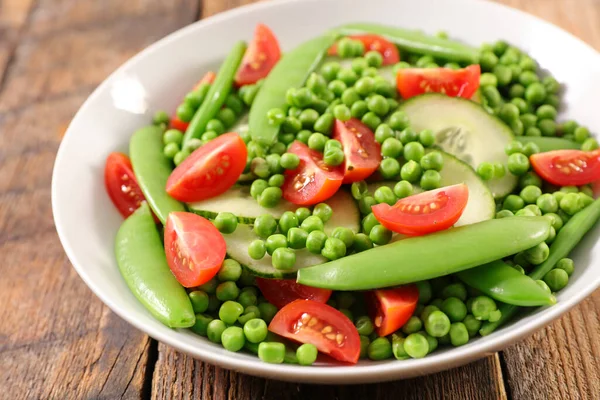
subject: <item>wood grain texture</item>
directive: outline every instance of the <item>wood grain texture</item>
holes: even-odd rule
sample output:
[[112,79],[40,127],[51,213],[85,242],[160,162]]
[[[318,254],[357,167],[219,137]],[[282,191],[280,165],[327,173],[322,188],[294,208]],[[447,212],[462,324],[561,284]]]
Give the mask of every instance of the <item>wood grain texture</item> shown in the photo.
[[115,315],[94,296],[77,275],[66,258],[56,235],[51,213],[50,182],[52,167],[62,132],[82,102],[105,77],[128,58],[159,38],[194,20],[198,9],[196,1],[169,2],[145,0],[91,2],[63,0],[0,0],[0,252],[2,259],[0,266],[0,389],[0,398],[23,399],[108,399],[149,397],[150,371],[156,351],[154,342]]

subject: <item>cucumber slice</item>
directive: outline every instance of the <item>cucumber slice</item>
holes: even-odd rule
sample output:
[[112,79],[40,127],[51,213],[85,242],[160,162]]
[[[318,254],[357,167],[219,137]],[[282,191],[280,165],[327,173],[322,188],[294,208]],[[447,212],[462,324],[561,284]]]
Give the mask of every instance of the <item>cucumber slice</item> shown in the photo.
[[[426,94],[409,99],[398,108],[406,113],[414,130],[432,129],[436,136],[436,144],[443,150],[454,155],[474,168],[485,161],[494,163],[498,162],[506,165],[508,158],[504,151],[505,147],[514,139],[512,132],[502,121],[486,112],[481,106],[469,100],[450,97],[440,94]],[[487,184],[495,198],[501,198],[512,192],[516,186],[518,181],[516,177],[508,173],[503,178],[490,180]]]
[[324,224],[324,232],[330,236],[334,229],[338,227],[343,227],[351,229],[354,233],[358,233],[360,230],[360,212],[356,202],[349,192],[342,189],[337,192],[334,196],[324,202],[332,208],[333,212],[331,219]]
[[219,196],[198,202],[187,204],[190,211],[209,219],[215,218],[219,212],[231,212],[237,216],[240,223],[253,223],[255,219],[261,215],[270,214],[278,220],[285,211],[294,211],[299,207],[284,200],[280,201],[279,205],[273,208],[265,208],[259,205],[255,199],[250,194],[250,186],[235,186]]
[[[470,166],[452,155],[442,152],[444,160],[444,165],[441,172],[441,186],[448,186],[460,183],[465,183],[469,189],[469,199],[467,205],[460,218],[454,226],[458,226],[467,225],[495,218],[495,204],[494,199],[490,191],[486,185],[473,170]],[[382,182],[369,184],[368,189],[371,194],[380,186],[387,186],[393,188],[396,182]],[[418,185],[413,185],[415,194],[423,191]]]
[[254,240],[261,238],[254,233],[252,226],[244,224],[239,224],[235,231],[231,234],[223,234],[227,247],[227,253],[229,257],[237,261],[246,268],[253,274],[260,277],[278,279],[293,277],[298,269],[313,266],[327,262],[327,259],[320,255],[311,254],[307,249],[295,250],[296,256],[296,262],[294,268],[288,271],[282,271],[273,267],[271,257],[267,254],[260,260],[255,260],[250,257],[248,253],[248,246]]

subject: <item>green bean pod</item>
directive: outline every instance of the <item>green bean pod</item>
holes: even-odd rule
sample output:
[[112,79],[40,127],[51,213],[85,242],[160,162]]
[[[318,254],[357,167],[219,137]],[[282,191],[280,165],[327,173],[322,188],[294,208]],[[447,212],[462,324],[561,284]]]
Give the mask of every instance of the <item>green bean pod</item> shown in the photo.
[[384,37],[398,46],[403,50],[419,54],[428,55],[441,58],[448,61],[475,64],[479,63],[479,53],[477,49],[462,43],[450,40],[427,35],[421,32],[373,23],[351,23],[336,28],[335,32],[345,35],[366,34],[364,33],[376,34]]
[[186,211],[183,204],[169,196],[165,190],[167,181],[172,171],[171,163],[164,154],[163,149],[162,134],[163,132],[161,128],[153,126],[142,128],[135,132],[130,141],[130,156],[134,172],[139,184],[146,199],[155,214],[164,225],[169,213],[175,211]]
[[236,43],[222,64],[202,104],[193,117],[185,133],[183,141],[184,145],[190,138],[199,138],[205,131],[208,122],[215,117],[225,102],[233,86],[234,78],[246,50],[246,43],[242,41]]
[[[600,198],[590,205],[573,216],[559,231],[550,247],[550,254],[547,260],[538,266],[528,275],[535,280],[542,279],[549,271],[553,269],[559,260],[568,256],[573,249],[581,240],[586,233],[593,227],[600,217]],[[519,309],[516,305],[501,304],[500,309],[502,316],[497,322],[485,322],[479,333],[483,336],[490,334],[498,327],[514,316]]]
[[303,43],[290,52],[283,55],[281,59],[275,66],[264,81],[261,88],[251,106],[249,117],[249,129],[252,139],[264,146],[269,147],[276,141],[279,129],[278,127],[270,123],[267,114],[270,109],[277,108],[286,111],[288,107],[286,100],[286,93],[288,89],[301,87],[311,73],[318,65],[335,40],[335,36],[321,36]]
[[522,306],[536,306],[551,305],[556,303],[555,297],[543,289],[530,277],[521,273],[501,260],[498,260],[493,262],[474,268],[457,273],[458,278],[468,285],[481,291],[494,299],[507,304]]
[[524,144],[533,143],[538,146],[541,152],[547,152],[557,150],[567,149],[571,149],[580,150],[581,145],[571,140],[561,138],[549,137],[523,136],[517,136],[515,139]]
[[126,283],[137,299],[162,323],[172,328],[185,328],[193,326],[195,322],[195,316],[191,302],[184,288],[180,285],[171,272],[166,260],[165,251],[148,205],[144,202],[140,208],[123,222],[116,236],[115,250],[117,262],[121,273]]
[[485,221],[443,231],[424,236],[409,238],[368,250],[324,264],[298,270],[297,282],[309,286],[338,290],[365,290],[393,286],[435,278],[478,266],[519,252],[539,244],[548,237],[550,230],[550,220],[542,217],[515,217]]

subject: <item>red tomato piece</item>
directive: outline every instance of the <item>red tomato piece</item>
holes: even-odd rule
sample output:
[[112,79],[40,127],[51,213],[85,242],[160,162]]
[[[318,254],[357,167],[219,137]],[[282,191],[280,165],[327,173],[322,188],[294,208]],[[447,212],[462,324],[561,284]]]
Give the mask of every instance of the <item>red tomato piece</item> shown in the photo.
[[184,160],[170,175],[165,190],[174,198],[183,202],[194,202],[220,195],[234,185],[246,166],[247,148],[240,136],[235,133],[226,133],[200,147]]
[[414,285],[408,285],[390,289],[379,289],[368,292],[366,295],[369,307],[369,311],[377,330],[378,336],[386,336],[393,333],[402,327],[410,318],[413,314],[416,308],[419,296],[418,288]]
[[197,83],[194,87],[193,90],[197,90],[201,85],[205,83],[212,84],[216,78],[216,74],[212,71],[208,71]]
[[381,160],[381,149],[380,144],[376,142],[372,131],[358,119],[353,118],[345,122],[337,120],[335,122],[333,138],[341,142],[345,156],[344,164],[345,168],[343,183],[350,183],[363,180],[370,176],[378,167]]
[[535,154],[530,156],[530,161],[536,173],[545,180],[553,184],[560,186],[567,186],[574,185],[578,186],[588,184],[600,180],[600,149],[589,152],[578,150],[559,150]]
[[279,309],[292,302],[299,299],[311,300],[323,303],[327,302],[332,294],[331,290],[316,288],[311,287],[296,283],[295,279],[272,279],[256,278],[257,284],[262,294],[268,301]]
[[320,352],[327,354],[339,361],[350,363],[357,363],[360,353],[360,340],[358,332],[352,322],[343,314],[334,308],[323,303],[310,300],[297,300],[282,308],[275,316],[269,326],[269,330],[279,335],[301,343],[309,343],[315,345]]
[[426,234],[446,229],[455,224],[462,214],[468,202],[468,187],[464,184],[458,184],[430,191],[423,192],[400,200],[392,206],[382,203],[372,206],[373,213],[378,221],[385,227],[392,231],[406,235],[417,236]]
[[281,53],[278,41],[270,28],[263,24],[257,24],[254,38],[245,53],[240,66],[236,74],[235,82],[238,86],[242,86],[256,83],[257,81],[266,77],[281,57]]
[[164,244],[168,264],[174,276],[185,287],[193,287],[204,284],[213,278],[219,270],[224,260],[226,252],[226,244],[224,238],[215,226],[208,220],[195,214],[186,212],[171,212],[168,217],[164,232]]
[[[176,129],[185,132],[190,124],[183,121],[178,118],[176,112],[171,116],[169,127],[172,129]],[[215,72],[209,71],[197,82],[193,89],[194,90],[198,90],[199,86],[205,83],[212,84],[216,76]]]
[[465,68],[457,70],[453,70],[448,68],[415,68],[399,69],[396,76],[397,89],[401,96],[405,99],[425,93],[433,92],[446,94],[451,97],[461,97],[469,99],[473,96],[479,87],[479,80],[481,72],[479,65],[471,65]]
[[298,205],[313,205],[324,201],[334,195],[341,186],[343,178],[343,166],[331,167],[325,164],[323,160],[323,154],[310,148],[299,141],[295,141],[287,151],[297,155],[300,159],[300,163],[297,169],[293,170],[287,170],[285,174],[286,178],[282,187],[284,199]]
[[141,202],[146,200],[133,172],[131,163],[128,157],[124,154],[115,152],[110,154],[107,158],[104,171],[105,185],[108,194],[115,206],[125,219],[140,207]]
[[[395,44],[380,36],[372,34],[366,35],[350,35],[349,38],[356,40],[360,40],[364,45],[366,51],[378,51],[383,57],[383,65],[392,65],[400,61],[400,55],[398,49]],[[328,55],[337,55],[337,42],[328,51]]]

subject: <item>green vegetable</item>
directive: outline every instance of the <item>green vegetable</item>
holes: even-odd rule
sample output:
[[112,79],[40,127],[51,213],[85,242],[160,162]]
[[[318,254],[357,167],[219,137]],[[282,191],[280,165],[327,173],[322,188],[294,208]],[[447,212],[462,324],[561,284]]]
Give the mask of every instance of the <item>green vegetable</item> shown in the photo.
[[543,279],[544,281],[553,292],[556,292],[562,290],[568,284],[569,276],[565,270],[556,268],[546,273]]
[[219,284],[216,289],[216,296],[218,300],[223,301],[234,300],[238,297],[239,293],[239,289],[235,282],[230,281],[226,281]]
[[315,345],[308,343],[306,343],[299,346],[296,350],[296,356],[300,365],[312,365],[316,360],[318,355],[318,351]]
[[155,214],[164,225],[170,212],[182,211],[186,211],[182,203],[179,202],[168,195],[165,190],[167,181],[172,171],[171,163],[167,157],[163,153],[162,129],[154,126],[151,126],[140,129],[135,132],[130,141],[129,150],[133,169],[141,189],[148,203]]
[[378,337],[370,343],[367,350],[369,359],[374,360],[384,360],[390,358],[392,355],[392,346],[389,340],[385,337]]
[[[246,49],[246,42],[238,42],[234,46],[224,61],[219,71],[206,96],[205,100],[195,113],[185,134],[184,139],[184,143],[193,138],[200,138],[203,133],[207,130],[217,131],[215,128],[216,123],[209,124],[215,117],[227,99],[231,90],[236,73]],[[224,131],[224,128],[219,120],[213,120],[219,122]],[[265,110],[265,117],[268,110]]]
[[463,345],[467,343],[469,339],[469,333],[464,323],[460,322],[456,322],[451,325],[449,332],[451,343],[454,346],[459,346]]
[[222,320],[218,319],[214,319],[208,324],[207,329],[207,336],[209,340],[215,343],[221,343],[222,335],[226,329],[226,325]]
[[239,327],[235,326],[230,326],[224,330],[221,336],[221,341],[223,346],[226,350],[236,352],[240,350],[244,347],[245,342],[245,338],[243,329]]
[[[428,354],[429,350],[429,342],[423,334],[419,333],[414,333],[407,336],[404,340],[403,347],[406,354],[413,358],[423,358]],[[398,351],[393,353],[396,354],[401,355],[401,351]]]
[[266,115],[268,111],[274,108],[288,109],[286,102],[286,93],[288,89],[301,87],[318,64],[325,53],[334,42],[334,36],[323,36],[307,41],[284,55],[265,79],[260,90],[253,101],[249,116],[249,128],[253,140],[265,146],[271,146],[277,139],[279,128],[270,124]]
[[[471,268],[525,250],[542,242],[549,236],[550,221],[543,217],[533,217],[521,218],[515,217],[487,221],[431,234],[427,236],[410,238],[395,242],[387,246],[369,250],[318,266],[303,269],[298,272],[298,283],[337,290],[359,290],[386,287],[429,279]],[[430,253],[432,248],[439,249],[435,254]],[[467,252],[460,250],[465,248],[473,249]],[[418,269],[412,268],[416,264],[420,265]],[[398,259],[402,260],[399,266]]]
[[350,23],[335,29],[335,32],[346,36],[348,35],[370,33],[383,36],[400,47],[402,49],[409,52],[426,55],[450,61],[472,64],[478,63],[479,59],[479,53],[477,49],[471,47],[458,42],[433,36],[429,36],[417,31],[412,31],[400,28],[372,23]]
[[138,300],[162,323],[173,328],[192,327],[195,322],[195,315],[191,301],[184,289],[177,281],[171,272],[167,263],[163,245],[153,219],[151,211],[146,204],[142,204],[139,209],[123,222],[116,235],[115,248],[115,253],[120,272],[129,288]]
[[524,306],[534,306],[551,305],[556,303],[556,299],[550,294],[545,292],[536,284],[534,280],[527,276],[522,274],[517,270],[500,260],[475,268],[457,273],[457,276],[468,285],[479,290],[488,296],[498,301],[509,304]]
[[258,355],[261,360],[268,363],[280,364],[284,361],[286,349],[284,344],[279,342],[261,342],[258,346]]
[[[255,318],[248,321],[244,324],[243,329],[246,339],[247,340],[252,343],[259,343],[265,340],[267,336],[268,331],[266,322],[262,319],[258,318]],[[269,304],[268,302],[264,304]]]

